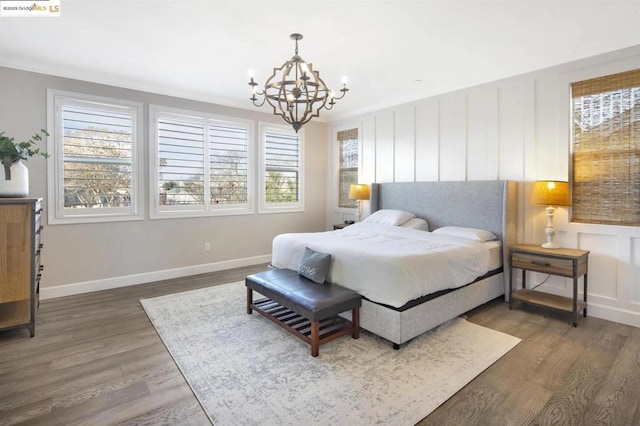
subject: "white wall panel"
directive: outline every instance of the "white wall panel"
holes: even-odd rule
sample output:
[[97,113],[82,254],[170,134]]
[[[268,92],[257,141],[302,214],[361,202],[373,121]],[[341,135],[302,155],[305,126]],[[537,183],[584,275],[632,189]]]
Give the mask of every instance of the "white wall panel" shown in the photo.
[[444,96],[440,103],[440,160],[439,164],[440,176],[440,180],[445,181],[457,181],[466,179],[466,97],[464,94],[456,93],[455,94]]
[[533,180],[568,180],[569,171],[567,167],[569,150],[569,132],[559,132],[560,120],[566,121],[569,114],[569,103],[567,98],[560,106],[559,99],[560,95],[557,79],[551,78],[545,78],[536,82],[535,118],[536,126],[536,136],[534,157],[536,170],[532,177]]
[[361,134],[360,138],[361,142],[360,160],[359,169],[359,181],[362,183],[370,183],[376,181],[376,147],[375,120],[374,116],[368,116],[363,119],[361,125]]
[[617,267],[618,261],[616,257],[617,251],[617,237],[614,235],[603,235],[584,233],[577,234],[578,249],[590,251],[589,258],[588,295],[596,296],[613,299],[617,298]]
[[411,106],[400,108],[394,112],[394,127],[395,131],[394,136],[394,160],[395,164],[394,171],[394,180],[397,182],[408,182],[415,181],[415,109]]
[[439,101],[436,99],[431,99],[418,103],[415,107],[415,169],[416,181],[437,181],[439,178]]
[[500,116],[499,137],[499,175],[500,179],[509,179],[522,180],[524,177],[524,156],[526,119],[525,114],[528,109],[525,104],[528,100],[526,89],[526,82],[520,82],[519,84],[513,83],[499,87],[499,112]]
[[631,238],[631,246],[630,267],[629,282],[631,286],[630,292],[630,301],[633,303],[640,303],[640,238]]
[[492,180],[498,178],[498,93],[495,87],[484,86],[470,91],[467,100],[467,180]]
[[376,114],[376,126],[376,182],[393,182],[394,176],[394,115],[393,111],[387,111]]
[[[372,176],[376,182],[410,180],[412,171],[416,181],[512,179],[518,181],[517,237],[520,242],[543,243],[546,219],[543,207],[532,205],[530,199],[533,182],[538,179],[568,180],[570,168],[570,114],[569,90],[570,82],[640,68],[640,47],[631,49],[499,81],[452,93],[436,96],[387,110],[367,114],[363,119],[362,174]],[[618,227],[570,223],[570,208],[559,208],[554,219],[557,241],[564,246],[590,250],[589,280],[590,310],[591,315],[640,327],[640,227]],[[571,280],[552,276],[539,290],[565,295],[571,295]],[[411,109],[415,116],[413,148],[411,144]],[[546,276],[532,274],[536,282],[541,282]]]

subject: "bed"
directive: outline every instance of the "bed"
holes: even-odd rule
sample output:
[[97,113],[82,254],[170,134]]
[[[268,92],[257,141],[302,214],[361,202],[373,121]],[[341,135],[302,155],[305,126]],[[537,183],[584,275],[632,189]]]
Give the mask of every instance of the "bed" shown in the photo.
[[[272,265],[277,268],[294,269],[305,246],[327,253],[332,253],[333,258],[328,280],[362,293],[363,300],[360,316],[361,327],[392,342],[396,348],[418,335],[501,295],[508,297],[508,275],[506,247],[515,243],[516,182],[494,181],[373,183],[371,187],[371,214],[378,212],[377,217],[388,211],[406,211],[428,222],[431,233],[391,226],[383,227],[367,223],[353,225],[342,230],[304,234],[282,234],[274,239]],[[480,229],[495,235],[496,241],[465,242],[444,232],[452,227]],[[429,260],[417,256],[425,246],[438,252],[442,246],[455,251],[457,259],[465,259],[465,263],[434,257]],[[365,241],[359,250],[352,251],[357,239]],[[447,271],[441,267],[445,262],[456,266]]]

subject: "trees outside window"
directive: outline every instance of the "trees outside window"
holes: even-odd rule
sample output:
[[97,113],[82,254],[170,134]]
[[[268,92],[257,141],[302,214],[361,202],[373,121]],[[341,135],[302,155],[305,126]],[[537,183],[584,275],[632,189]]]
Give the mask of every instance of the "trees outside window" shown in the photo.
[[250,142],[251,126],[249,122],[208,115],[192,111],[180,111],[152,105],[150,112],[152,120],[151,170],[153,217],[200,216],[206,215],[251,213],[252,209],[250,157]]
[[303,164],[302,160],[303,132],[296,133],[287,127],[270,124],[261,124],[260,129],[261,157],[262,172],[260,189],[261,195],[261,212],[301,211],[304,207],[303,200],[303,181],[302,176]]
[[140,168],[139,142],[140,138],[138,121],[142,110],[140,104],[51,90],[48,92],[49,104],[49,128],[53,130],[48,146],[48,152],[53,156],[49,174],[50,223],[124,220],[141,219],[139,196]]

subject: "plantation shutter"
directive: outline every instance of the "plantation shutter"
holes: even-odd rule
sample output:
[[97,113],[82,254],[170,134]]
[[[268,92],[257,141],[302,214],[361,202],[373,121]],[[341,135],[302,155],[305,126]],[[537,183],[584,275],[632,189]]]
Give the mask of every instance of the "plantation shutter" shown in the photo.
[[572,220],[576,222],[622,225],[640,225],[640,69],[574,83],[571,85],[572,95],[573,183],[572,192],[573,213]]
[[63,172],[64,208],[115,208],[131,206],[133,190],[132,185],[132,148],[134,140],[134,120],[133,113],[127,109],[102,105],[94,107],[80,103],[62,105],[61,111],[63,140]]
[[282,203],[295,202],[299,201],[299,144],[297,135],[281,133],[267,130],[265,134],[265,201],[268,203]]
[[244,204],[248,202],[248,129],[221,124],[214,124],[209,127],[210,155],[210,182],[211,204],[216,205]]
[[348,199],[350,184],[358,184],[358,128],[338,132],[337,137],[339,145],[338,195],[339,193],[338,207],[345,208],[353,208],[357,207],[357,201]]
[[205,174],[204,161],[204,125],[199,122],[192,122],[160,118],[158,122],[158,169],[159,199],[160,205],[178,205],[191,206],[204,204],[204,178]]

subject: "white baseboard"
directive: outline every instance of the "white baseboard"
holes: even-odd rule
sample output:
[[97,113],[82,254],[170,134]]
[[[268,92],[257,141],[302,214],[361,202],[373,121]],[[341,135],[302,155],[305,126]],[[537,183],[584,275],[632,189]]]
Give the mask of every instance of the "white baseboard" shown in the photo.
[[[621,308],[613,307],[595,303],[589,302],[587,308],[587,315],[593,317],[607,320],[623,324],[640,328],[640,313]],[[579,325],[580,318],[578,322]]]
[[73,283],[50,287],[42,287],[40,290],[40,299],[42,300],[80,294],[116,288],[176,278],[213,272],[247,266],[271,262],[271,255],[263,255],[254,257],[238,259],[233,260],[158,271],[82,282]]

